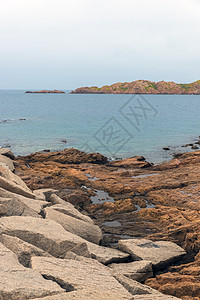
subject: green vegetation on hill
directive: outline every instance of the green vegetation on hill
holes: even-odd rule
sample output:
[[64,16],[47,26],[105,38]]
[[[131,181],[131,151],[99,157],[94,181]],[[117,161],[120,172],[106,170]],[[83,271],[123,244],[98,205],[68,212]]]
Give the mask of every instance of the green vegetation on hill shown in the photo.
[[200,80],[197,81],[192,83],[186,84],[178,84],[173,82],[169,82],[161,81],[156,83],[151,81],[145,80],[136,80],[138,81],[120,83],[116,83],[111,85],[110,86],[106,85],[100,88],[95,86],[89,87],[81,87],[71,92],[74,93],[85,93],[112,94],[200,94]]

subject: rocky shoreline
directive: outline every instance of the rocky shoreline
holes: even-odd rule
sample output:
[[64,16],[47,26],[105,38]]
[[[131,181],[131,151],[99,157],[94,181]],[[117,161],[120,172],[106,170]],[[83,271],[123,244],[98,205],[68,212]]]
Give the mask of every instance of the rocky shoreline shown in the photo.
[[163,293],[187,300],[192,299],[200,299],[199,278],[199,268],[200,262],[199,258],[200,242],[199,223],[200,219],[199,212],[200,207],[199,203],[200,181],[199,171],[200,167],[200,151],[190,153],[180,154],[172,160],[159,165],[154,165],[146,161],[144,157],[139,156],[116,161],[110,161],[104,156],[100,154],[87,154],[75,149],[67,149],[63,151],[44,153],[40,152],[16,159],[17,164],[15,173],[23,179],[31,190],[50,188],[63,200],[69,202],[88,216],[101,228],[102,237],[101,246],[106,247],[119,248],[120,240],[147,239],[153,242],[160,241],[174,242],[185,250],[187,254],[179,260],[161,270],[154,269],[153,277],[145,280],[144,284]]
[[[138,239],[120,240],[116,247],[106,247],[102,245],[102,232],[95,219],[90,217],[86,212],[81,211],[65,199],[58,196],[58,190],[50,188],[31,190],[17,174],[22,165],[9,149],[0,148],[0,250],[2,259],[0,261],[1,268],[0,296],[2,300],[49,299],[103,299],[119,300],[124,299],[130,300],[135,299],[164,299],[168,300],[177,298],[166,295],[144,284],[145,280],[152,277],[156,271],[164,269],[186,256],[186,251],[176,244],[168,241],[160,241],[154,242],[147,239]],[[65,153],[55,154],[51,153],[43,163],[56,156],[59,160],[78,165],[83,164],[85,159],[91,158],[90,164],[105,165],[107,162],[101,154],[86,154],[71,149]]]
[[117,83],[110,85],[106,85],[100,88],[96,86],[88,87],[82,87],[78,88],[71,92],[73,94],[169,94],[173,95],[174,94],[179,95],[177,94],[188,95],[186,94],[193,95],[200,95],[200,80],[192,83],[186,84],[178,84],[174,82],[168,82],[162,81],[158,82],[154,82],[146,80],[136,80],[138,81],[129,82]]

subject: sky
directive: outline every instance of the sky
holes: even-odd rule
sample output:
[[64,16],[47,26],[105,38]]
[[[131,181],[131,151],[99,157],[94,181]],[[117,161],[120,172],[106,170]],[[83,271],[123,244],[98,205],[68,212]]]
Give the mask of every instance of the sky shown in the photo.
[[0,0],[0,89],[74,89],[81,86],[100,86],[117,82],[127,82],[142,79],[156,81],[165,80],[185,83],[200,80],[200,0],[194,0],[50,0]]

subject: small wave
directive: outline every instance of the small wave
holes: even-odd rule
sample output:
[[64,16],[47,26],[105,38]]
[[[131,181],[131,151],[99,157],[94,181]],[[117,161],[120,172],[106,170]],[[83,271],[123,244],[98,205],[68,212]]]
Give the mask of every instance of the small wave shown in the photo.
[[23,121],[27,120],[25,118],[21,118],[19,119],[8,119],[0,120],[0,124],[11,123],[12,122]]

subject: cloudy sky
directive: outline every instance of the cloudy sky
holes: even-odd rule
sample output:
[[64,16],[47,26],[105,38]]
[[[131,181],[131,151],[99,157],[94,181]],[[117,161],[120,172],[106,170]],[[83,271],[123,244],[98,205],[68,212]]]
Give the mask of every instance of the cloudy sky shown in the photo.
[[111,84],[115,82],[133,81],[139,79],[146,79],[156,81],[163,80],[181,82],[190,82],[200,79],[200,0],[194,0],[50,0],[0,0],[0,89],[38,89],[42,88],[51,89],[73,89],[80,86]]

